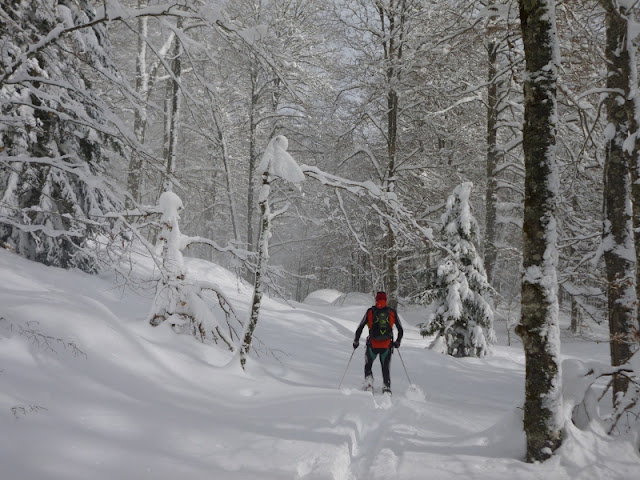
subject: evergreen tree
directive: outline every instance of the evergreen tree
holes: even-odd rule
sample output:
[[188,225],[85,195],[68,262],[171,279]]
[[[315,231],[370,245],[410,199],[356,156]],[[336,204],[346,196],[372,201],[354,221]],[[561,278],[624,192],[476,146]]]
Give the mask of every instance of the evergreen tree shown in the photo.
[[431,347],[443,353],[455,356],[484,356],[489,352],[489,343],[495,343],[496,338],[493,326],[493,310],[487,298],[490,288],[481,258],[476,251],[475,244],[478,240],[478,225],[472,213],[470,198],[473,183],[467,182],[455,188],[453,194],[448,198],[446,210],[442,217],[443,229],[449,254],[442,259],[438,267],[435,288],[429,291],[423,299],[430,303],[435,302],[435,309],[429,322],[420,325],[422,335],[438,335]]
[[114,153],[122,154],[121,144],[114,138],[122,135],[120,123],[92,87],[84,71],[88,68],[112,79],[118,79],[108,55],[109,43],[104,28],[99,24],[88,26],[94,18],[87,1],[22,0],[18,2],[4,2],[0,11],[0,176],[0,243],[33,260],[61,267],[78,267],[90,272],[96,269],[96,258],[89,249],[101,233],[110,230],[104,214],[120,210],[122,202],[116,188],[106,175],[107,162]]

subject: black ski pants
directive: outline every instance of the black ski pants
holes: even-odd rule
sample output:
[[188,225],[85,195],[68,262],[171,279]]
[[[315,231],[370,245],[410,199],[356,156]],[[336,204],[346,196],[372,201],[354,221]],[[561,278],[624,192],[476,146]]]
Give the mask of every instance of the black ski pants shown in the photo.
[[372,367],[375,360],[378,355],[380,356],[380,362],[382,370],[384,387],[390,388],[390,366],[393,347],[385,348],[372,348],[370,344],[367,343],[365,353],[365,362],[364,371],[365,377],[372,376]]

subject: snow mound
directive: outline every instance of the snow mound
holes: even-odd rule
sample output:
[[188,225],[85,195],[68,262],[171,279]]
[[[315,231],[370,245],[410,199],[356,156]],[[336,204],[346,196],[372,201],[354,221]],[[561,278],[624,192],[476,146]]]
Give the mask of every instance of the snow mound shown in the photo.
[[[638,464],[638,454],[635,450],[633,442],[621,440],[615,437],[610,436],[599,422],[591,422],[588,429],[584,430],[579,429],[569,420],[565,426],[563,443],[554,456],[546,462],[550,467],[555,466],[562,467],[569,471],[582,471],[589,472],[584,478],[594,479],[607,478],[638,478],[640,471]],[[617,464],[615,474],[611,470],[611,465]]]
[[341,306],[371,306],[374,302],[374,297],[369,294],[354,292],[350,292],[348,293],[343,293],[331,303],[334,305]]
[[342,292],[332,289],[321,289],[313,292],[308,295],[303,301],[304,304],[313,305],[327,305],[331,304],[338,298],[342,295]]

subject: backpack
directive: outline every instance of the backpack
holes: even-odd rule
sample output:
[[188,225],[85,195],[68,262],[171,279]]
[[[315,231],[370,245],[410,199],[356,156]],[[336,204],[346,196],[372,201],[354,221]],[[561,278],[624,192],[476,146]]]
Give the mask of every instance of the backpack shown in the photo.
[[369,336],[371,340],[378,341],[393,340],[393,333],[392,329],[395,322],[395,316],[393,311],[391,308],[387,307],[380,309],[374,307],[369,310],[368,318]]

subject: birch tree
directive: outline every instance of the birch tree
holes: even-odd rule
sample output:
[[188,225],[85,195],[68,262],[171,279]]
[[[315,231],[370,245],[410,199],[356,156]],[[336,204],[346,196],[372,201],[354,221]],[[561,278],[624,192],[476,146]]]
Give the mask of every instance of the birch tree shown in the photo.
[[243,343],[240,349],[240,364],[244,370],[247,358],[250,351],[253,336],[259,317],[263,291],[263,283],[269,257],[269,241],[272,235],[272,219],[283,213],[288,209],[288,205],[277,211],[271,212],[270,197],[272,184],[277,178],[293,183],[298,183],[304,181],[305,175],[295,161],[287,151],[288,141],[285,136],[279,135],[272,139],[265,150],[260,164],[257,169],[262,172],[262,184],[259,194],[260,218],[261,223],[258,246],[258,257],[254,283],[254,290],[249,319],[246,323],[243,333]]
[[[148,95],[149,81],[149,76],[147,70],[147,45],[145,39],[148,34],[148,17],[140,17],[137,22],[138,31],[137,40],[137,47],[135,79],[135,85],[136,91],[139,95],[144,96]],[[140,204],[142,191],[142,173],[143,156],[135,153],[131,156],[127,181],[128,189],[134,201]],[[133,127],[136,138],[140,144],[144,144],[146,127],[146,106],[144,102],[134,112],[134,123]],[[142,8],[146,6],[146,0],[138,0],[138,9]]]

